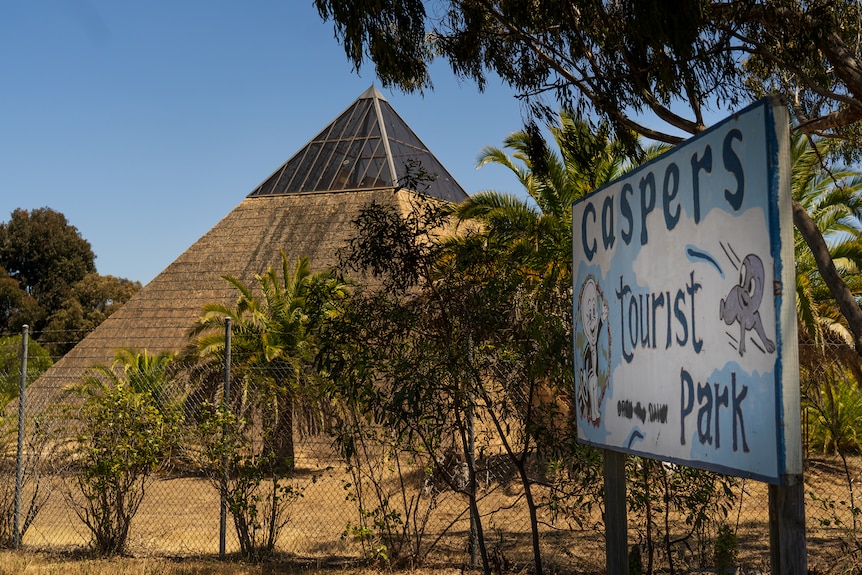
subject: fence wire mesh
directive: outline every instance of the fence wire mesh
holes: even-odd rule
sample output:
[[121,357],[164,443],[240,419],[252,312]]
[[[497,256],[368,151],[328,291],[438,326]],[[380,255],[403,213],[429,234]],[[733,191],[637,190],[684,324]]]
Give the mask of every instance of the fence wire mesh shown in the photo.
[[[506,452],[494,427],[478,419],[474,436],[477,521],[471,521],[469,462],[454,448],[431,454],[419,444],[404,443],[362,411],[348,409],[333,397],[302,403],[296,389],[283,398],[267,386],[296,377],[289,364],[272,371],[232,369],[229,401],[223,402],[223,366],[133,354],[112,368],[110,358],[93,357],[90,364],[105,366],[74,380],[41,377],[48,364],[35,352],[27,361],[19,527],[24,547],[57,550],[97,546],[105,531],[128,529],[124,551],[139,556],[211,556],[220,553],[221,501],[227,500],[225,553],[240,554],[251,544],[281,555],[316,561],[405,558],[439,565],[468,565],[476,561],[477,523],[490,562],[499,570],[531,566],[538,551],[548,572],[603,572],[604,537],[600,455],[586,449],[576,462]],[[632,568],[644,573],[714,568],[728,561],[746,570],[769,570],[768,490],[766,484],[630,457],[627,473]],[[804,479],[809,566],[819,573],[851,573],[862,562],[857,485],[862,473],[859,453],[809,439],[818,432],[808,428]],[[0,468],[0,539],[6,546],[14,542],[17,445],[17,387],[21,379],[20,355],[0,366],[4,404]],[[132,470],[120,480],[103,466]],[[817,426],[817,417],[805,413],[802,420]],[[112,488],[126,500],[111,503]],[[847,424],[858,434],[859,418]],[[244,364],[241,356],[232,357],[233,366]]]

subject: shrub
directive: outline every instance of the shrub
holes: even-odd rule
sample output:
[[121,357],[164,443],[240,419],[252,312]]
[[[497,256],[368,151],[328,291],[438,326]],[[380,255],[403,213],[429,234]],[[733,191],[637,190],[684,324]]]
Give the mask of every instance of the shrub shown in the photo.
[[[0,545],[9,546],[14,543],[15,535],[14,531],[15,509],[17,426],[18,422],[14,404],[19,394],[21,370],[22,335],[0,337]],[[19,530],[22,538],[51,493],[44,480],[45,453],[51,444],[44,418],[38,417],[26,420],[25,440],[22,463],[22,514]],[[53,364],[49,352],[33,340],[28,340],[28,351],[26,384],[31,383]]]
[[[712,539],[709,534],[717,526],[722,525],[735,501],[734,489],[737,479],[709,471],[642,458],[631,457],[628,462],[629,494],[628,504],[638,530],[644,541],[644,573],[652,573],[654,565],[661,558],[667,561],[672,572],[675,568],[675,562],[683,562],[687,568],[703,567],[712,560]],[[682,520],[682,526],[672,518],[678,515]]]
[[125,551],[131,523],[141,504],[147,487],[153,479],[153,474],[167,458],[178,431],[179,416],[174,413],[162,411],[152,395],[146,391],[136,391],[119,379],[109,384],[93,375],[81,388],[86,398],[72,420],[78,425],[74,448],[75,472],[70,480],[84,498],[75,496],[72,489],[67,489],[67,497],[74,511],[91,533],[95,549],[102,554],[119,554]]
[[736,533],[726,524],[722,524],[718,527],[713,556],[716,575],[724,575],[733,571],[736,566],[738,550],[738,541]]
[[[21,476],[22,484],[21,516],[19,526],[20,536],[22,539],[51,494],[49,484],[45,479],[45,467],[49,457],[47,453],[53,443],[50,437],[43,418],[37,418],[28,424],[25,434]],[[13,546],[15,541],[14,523],[15,519],[16,462],[17,418],[0,418],[0,546],[7,547]]]
[[341,538],[351,540],[358,544],[366,558],[384,565],[414,567],[422,563],[439,539],[426,537],[428,524],[434,511],[443,500],[449,497],[461,498],[467,486],[458,482],[444,465],[435,463],[432,457],[418,445],[411,444],[405,435],[398,437],[387,429],[376,428],[353,412],[339,425],[333,429],[334,438],[346,462],[351,481],[343,484],[348,499],[357,505],[357,517],[347,523]]
[[[292,481],[289,473],[275,463],[275,455],[263,445],[267,443],[253,437],[254,430],[262,431],[259,426],[250,425],[248,419],[235,415],[223,404],[216,405],[208,402],[202,405],[197,429],[200,451],[197,455],[198,462],[211,483],[225,499],[236,530],[242,556],[253,561],[265,560],[273,553],[279,533],[289,520],[288,509],[291,503],[302,496],[303,488]],[[237,412],[248,412],[239,405]]]

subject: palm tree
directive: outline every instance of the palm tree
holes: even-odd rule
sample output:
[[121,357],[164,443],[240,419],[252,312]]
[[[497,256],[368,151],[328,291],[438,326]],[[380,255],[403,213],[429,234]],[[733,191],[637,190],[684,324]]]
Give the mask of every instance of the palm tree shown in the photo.
[[587,123],[576,119],[572,113],[564,110],[560,114],[559,125],[548,128],[559,151],[559,155],[546,147],[539,130],[532,128],[516,132],[505,138],[504,147],[514,152],[511,158],[504,149],[485,147],[479,155],[477,167],[496,163],[513,171],[530,199],[490,190],[477,193],[458,206],[456,214],[461,220],[473,219],[482,222],[488,239],[506,244],[515,260],[535,267],[543,273],[565,270],[569,275],[571,270],[571,206],[574,201],[608,184],[642,162],[655,157],[667,150],[670,146],[656,145],[645,148],[637,159],[631,156],[622,142],[608,137],[606,130],[592,131]]
[[[153,355],[146,350],[138,350],[131,348],[120,348],[115,351],[115,356],[110,366],[101,364],[93,366],[79,383],[72,385],[69,390],[80,395],[87,401],[98,402],[110,396],[120,388],[127,388],[129,395],[138,405],[152,405],[161,419],[169,426],[183,418],[182,410],[188,394],[179,387],[174,376],[176,354],[172,352],[160,352]],[[165,442],[165,458],[169,458],[175,445],[176,436]]]
[[[793,199],[801,205],[816,224],[826,241],[836,269],[857,299],[862,295],[862,216],[862,177],[859,173],[841,166],[824,169],[824,159],[834,154],[837,145],[831,140],[811,140],[796,132],[791,140],[792,163],[791,186]],[[817,365],[840,359],[859,379],[862,374],[854,347],[853,336],[845,319],[819,272],[811,250],[797,230],[795,240],[797,314],[800,331],[803,368],[818,372]]]
[[[822,278],[810,249],[799,233],[795,231],[797,311],[800,343],[800,372],[806,417],[810,426],[809,444],[836,453],[842,458],[852,509],[855,496],[846,457],[846,452],[857,452],[860,448],[858,425],[862,417],[862,393],[859,386],[862,375],[852,333],[834,298]],[[795,201],[803,207],[822,234],[837,271],[858,302],[862,293],[862,234],[862,175],[843,166],[825,166],[825,159],[835,154],[836,146],[832,140],[810,140],[797,132],[792,139],[792,194]],[[855,532],[857,517],[853,516],[853,528]]]
[[130,348],[121,348],[116,350],[114,359],[110,366],[96,365],[86,377],[72,389],[87,397],[98,396],[119,385],[126,385],[134,394],[150,396],[162,416],[178,412],[186,396],[171,388],[172,377],[171,370],[177,354],[170,352],[160,352],[153,355],[146,350],[138,350]]
[[347,286],[328,272],[312,273],[308,257],[298,259],[292,272],[286,255],[282,250],[281,275],[273,268],[256,277],[259,291],[254,290],[235,277],[224,277],[240,294],[235,305],[207,304],[192,334],[200,357],[221,357],[224,352],[224,318],[232,320],[232,352],[241,378],[257,386],[257,397],[261,410],[266,455],[272,458],[274,469],[284,471],[292,469],[294,457],[294,414],[296,407],[304,416],[304,428],[316,428],[319,424],[320,406],[315,397],[313,384],[315,376],[312,366],[317,350],[316,333],[323,320],[334,312],[336,302],[347,296]]

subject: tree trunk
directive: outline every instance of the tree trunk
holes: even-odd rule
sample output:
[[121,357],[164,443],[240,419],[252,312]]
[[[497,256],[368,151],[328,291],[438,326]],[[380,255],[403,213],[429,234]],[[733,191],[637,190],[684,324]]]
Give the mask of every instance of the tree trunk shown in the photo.
[[292,470],[294,466],[293,408],[293,396],[289,390],[277,389],[273,395],[267,399],[262,416],[263,446],[264,455],[270,459],[267,471],[277,475],[284,474]]
[[293,470],[295,457],[293,428],[294,418],[294,403],[292,391],[289,389],[279,390],[277,401],[277,416],[274,422],[273,439],[274,471],[279,475]]
[[527,473],[526,466],[526,462],[524,458],[516,458],[514,461],[522,486],[528,509],[532,539],[531,539],[534,563],[534,571],[536,575],[543,575],[543,565],[541,553],[539,527],[537,511],[537,507],[531,490],[532,484]]

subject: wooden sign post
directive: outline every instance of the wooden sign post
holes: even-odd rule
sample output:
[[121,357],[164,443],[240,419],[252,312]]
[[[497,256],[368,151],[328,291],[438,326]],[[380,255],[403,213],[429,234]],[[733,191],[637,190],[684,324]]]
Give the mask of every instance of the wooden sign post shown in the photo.
[[625,463],[625,454],[609,450],[603,450],[603,462],[605,497],[606,567],[608,575],[629,575],[628,541],[627,534],[627,513]]

